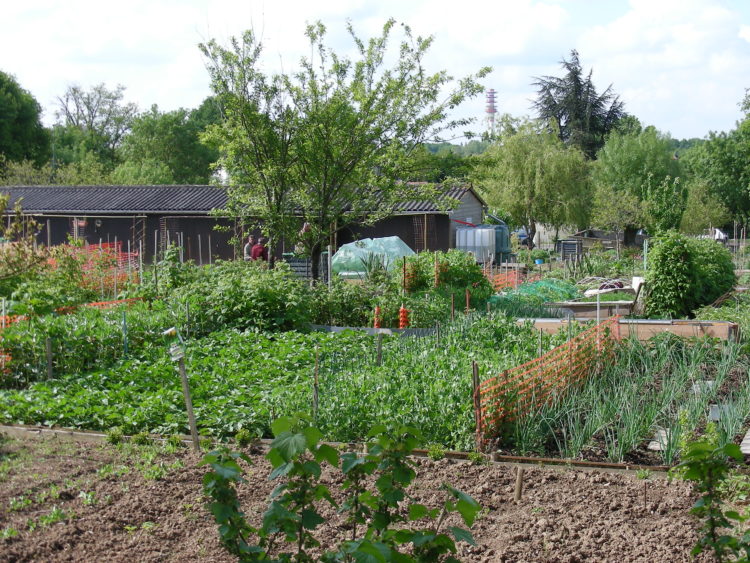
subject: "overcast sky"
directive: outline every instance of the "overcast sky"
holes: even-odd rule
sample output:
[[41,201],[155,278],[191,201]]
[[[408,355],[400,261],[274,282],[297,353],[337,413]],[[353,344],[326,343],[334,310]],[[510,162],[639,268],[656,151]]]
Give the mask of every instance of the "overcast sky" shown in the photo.
[[[750,0],[503,0],[464,2],[457,0],[203,0],[130,0],[126,2],[67,0],[30,0],[5,3],[0,24],[0,69],[15,76],[22,87],[31,92],[45,109],[44,122],[54,123],[55,100],[71,83],[87,87],[103,82],[112,89],[119,83],[126,87],[126,100],[136,102],[143,111],[155,103],[163,110],[196,107],[210,92],[207,73],[197,44],[213,37],[223,42],[251,27],[263,38],[268,69],[292,70],[301,56],[309,52],[303,35],[306,22],[320,20],[329,28],[329,44],[341,53],[352,47],[345,28],[348,18],[362,38],[376,35],[388,16],[410,25],[416,34],[435,36],[428,71],[445,69],[458,78],[488,64],[495,69],[483,82],[497,91],[498,110],[518,116],[531,114],[534,76],[561,74],[559,62],[577,48],[584,70],[593,69],[593,80],[600,92],[611,84],[624,101],[626,111],[676,138],[704,137],[709,131],[730,130],[741,116],[738,105],[750,83]],[[484,98],[476,98],[465,103],[459,114],[484,118]]]

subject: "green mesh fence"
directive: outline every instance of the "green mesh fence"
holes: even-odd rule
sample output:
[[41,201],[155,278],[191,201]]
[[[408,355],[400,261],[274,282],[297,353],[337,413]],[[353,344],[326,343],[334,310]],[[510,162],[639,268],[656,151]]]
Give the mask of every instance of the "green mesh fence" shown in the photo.
[[557,279],[546,279],[520,285],[517,289],[493,296],[489,300],[492,308],[504,311],[510,315],[517,317],[565,317],[569,314],[565,311],[544,306],[544,303],[569,300],[579,297],[579,292],[575,285]]

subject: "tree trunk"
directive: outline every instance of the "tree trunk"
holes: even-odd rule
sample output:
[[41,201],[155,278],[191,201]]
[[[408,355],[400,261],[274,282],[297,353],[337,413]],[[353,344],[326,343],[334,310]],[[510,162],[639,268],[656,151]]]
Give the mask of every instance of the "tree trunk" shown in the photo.
[[269,237],[268,246],[268,265],[269,269],[274,269],[276,261],[275,251],[276,241]]
[[310,254],[311,266],[311,271],[312,279],[315,281],[319,280],[320,274],[319,269],[320,259],[322,251],[320,243],[316,243],[312,246]]
[[535,221],[531,221],[526,227],[527,235],[527,248],[530,250],[534,248],[534,238],[536,234],[536,225]]

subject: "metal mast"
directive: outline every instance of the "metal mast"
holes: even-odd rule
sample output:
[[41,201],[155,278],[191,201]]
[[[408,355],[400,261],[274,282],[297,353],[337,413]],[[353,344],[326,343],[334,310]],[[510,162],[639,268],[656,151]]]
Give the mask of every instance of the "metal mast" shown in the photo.
[[486,116],[485,120],[487,125],[487,132],[491,137],[495,135],[495,114],[497,113],[496,102],[496,92],[493,88],[486,91]]

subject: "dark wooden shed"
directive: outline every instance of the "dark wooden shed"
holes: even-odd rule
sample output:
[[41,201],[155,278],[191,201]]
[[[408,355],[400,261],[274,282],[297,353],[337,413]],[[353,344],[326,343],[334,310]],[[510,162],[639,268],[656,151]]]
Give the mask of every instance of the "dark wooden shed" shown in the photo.
[[[226,207],[227,192],[219,186],[167,185],[153,186],[0,186],[0,193],[9,196],[8,214],[19,200],[25,215],[35,218],[41,228],[37,235],[38,243],[50,246],[64,243],[70,238],[92,244],[120,242],[123,251],[140,252],[148,261],[169,243],[177,243],[183,250],[184,259],[204,263],[217,258],[228,259],[237,258],[237,251],[230,241],[233,236],[241,235],[239,223],[232,219],[215,216],[212,211]],[[450,211],[445,211],[445,205],[422,201],[403,202],[395,207],[392,215],[370,226],[353,226],[341,229],[336,238],[336,246],[365,237],[399,236],[414,250],[445,250],[455,246],[455,226],[462,222],[481,223],[485,204],[471,187],[453,187],[446,189],[443,199],[459,203]],[[278,252],[292,248],[293,244],[282,244]]]

